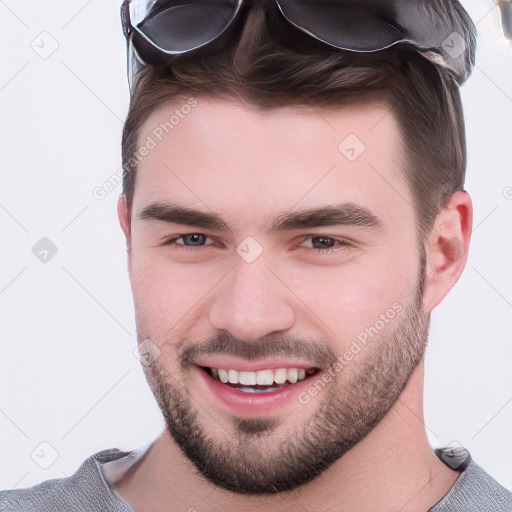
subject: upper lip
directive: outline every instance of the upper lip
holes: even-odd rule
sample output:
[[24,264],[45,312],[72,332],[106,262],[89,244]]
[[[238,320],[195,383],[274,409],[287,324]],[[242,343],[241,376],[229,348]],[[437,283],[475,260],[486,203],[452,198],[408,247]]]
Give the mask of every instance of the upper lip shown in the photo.
[[271,359],[262,359],[250,361],[232,356],[222,355],[207,355],[198,357],[194,362],[199,366],[207,368],[226,369],[232,369],[244,371],[256,371],[268,369],[291,368],[295,368],[307,370],[310,369],[318,369],[318,366],[313,363],[304,360],[275,357]]

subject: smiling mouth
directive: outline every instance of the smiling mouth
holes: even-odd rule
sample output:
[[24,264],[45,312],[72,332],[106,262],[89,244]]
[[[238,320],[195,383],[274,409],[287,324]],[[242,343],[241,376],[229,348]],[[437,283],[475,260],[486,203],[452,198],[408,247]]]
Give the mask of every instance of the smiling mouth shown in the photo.
[[241,392],[248,393],[267,393],[279,390],[302,381],[313,376],[320,371],[318,368],[311,368],[307,369],[299,368],[285,368],[267,369],[256,371],[246,371],[231,369],[199,367],[204,371],[212,378]]

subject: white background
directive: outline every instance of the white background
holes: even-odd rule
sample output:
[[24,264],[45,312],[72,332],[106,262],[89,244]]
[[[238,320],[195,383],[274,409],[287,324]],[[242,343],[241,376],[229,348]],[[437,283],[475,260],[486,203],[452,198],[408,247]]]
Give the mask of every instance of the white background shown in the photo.
[[[100,202],[91,193],[119,171],[121,131],[128,104],[124,41],[118,15],[118,0],[1,0],[3,64],[0,69],[1,153],[0,226],[2,239],[0,255],[0,313],[2,340],[0,364],[0,488],[26,487],[47,479],[72,474],[86,457],[104,448],[135,448],[152,441],[164,426],[134,353],[136,340],[123,237],[117,223],[116,208],[120,185]],[[469,449],[476,461],[505,486],[512,489],[512,229],[512,49],[500,38],[498,17],[491,0],[465,0],[464,4],[480,30],[476,71],[463,89],[469,152],[467,188],[475,203],[475,227],[468,266],[458,285],[434,313],[426,376],[426,426],[433,447],[456,441]],[[42,263],[31,250],[42,237],[48,237],[59,250],[48,263]],[[39,56],[53,47],[59,45],[54,54]]]

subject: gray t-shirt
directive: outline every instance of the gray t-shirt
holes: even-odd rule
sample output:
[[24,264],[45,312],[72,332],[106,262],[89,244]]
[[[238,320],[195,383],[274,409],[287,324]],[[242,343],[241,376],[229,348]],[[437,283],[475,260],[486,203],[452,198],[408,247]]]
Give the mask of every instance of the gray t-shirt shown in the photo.
[[[124,452],[117,449],[104,450],[88,458],[73,475],[67,478],[50,480],[30,488],[4,491],[0,492],[0,512],[134,512],[130,506],[115,490],[115,484],[127,470],[143,457],[149,447],[136,451]],[[435,452],[444,463],[462,472],[460,477],[446,496],[428,512],[512,512],[512,493],[508,491],[489,475],[471,459],[468,451],[463,449],[462,458],[460,451],[454,455],[460,458],[460,465],[446,457],[446,450],[436,449]]]

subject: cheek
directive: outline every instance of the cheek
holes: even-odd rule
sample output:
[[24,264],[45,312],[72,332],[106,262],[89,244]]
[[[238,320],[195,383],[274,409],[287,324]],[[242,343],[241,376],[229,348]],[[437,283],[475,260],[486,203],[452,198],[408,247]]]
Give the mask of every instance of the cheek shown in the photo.
[[391,252],[387,255],[381,251],[378,258],[365,258],[356,263],[329,269],[309,269],[308,278],[304,280],[304,272],[289,278],[293,283],[290,287],[306,307],[302,309],[302,317],[312,319],[327,336],[335,336],[338,350],[342,351],[349,347],[351,343],[362,331],[375,325],[384,316],[391,312],[393,317],[397,307],[403,307],[414,298],[412,293],[418,282],[419,265],[410,252],[407,261],[396,263],[396,257]]
[[208,295],[212,291],[223,275],[222,269],[205,266],[177,265],[164,258],[157,256],[150,257],[133,257],[131,271],[131,283],[134,300],[137,324],[140,329],[144,331],[145,335],[155,339],[155,343],[159,344],[179,336],[178,333],[188,328],[191,321],[196,320],[202,306]]

